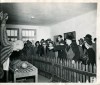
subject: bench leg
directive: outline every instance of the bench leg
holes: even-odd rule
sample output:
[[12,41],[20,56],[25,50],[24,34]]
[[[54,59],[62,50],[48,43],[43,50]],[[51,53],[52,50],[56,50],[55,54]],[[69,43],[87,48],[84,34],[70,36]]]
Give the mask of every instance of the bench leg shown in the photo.
[[16,77],[14,75],[14,82],[16,82]]
[[38,75],[35,75],[35,81],[37,84],[38,80]]

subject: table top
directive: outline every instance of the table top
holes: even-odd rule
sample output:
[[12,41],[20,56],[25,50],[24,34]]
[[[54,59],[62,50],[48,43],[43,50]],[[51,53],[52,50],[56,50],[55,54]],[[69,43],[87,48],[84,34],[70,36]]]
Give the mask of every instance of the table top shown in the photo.
[[[17,61],[16,65],[15,63],[12,65],[10,65],[10,70],[14,72],[23,73],[34,71],[37,71],[37,68],[31,64],[26,61]],[[25,63],[27,64],[27,67],[25,68],[22,67],[22,64]]]

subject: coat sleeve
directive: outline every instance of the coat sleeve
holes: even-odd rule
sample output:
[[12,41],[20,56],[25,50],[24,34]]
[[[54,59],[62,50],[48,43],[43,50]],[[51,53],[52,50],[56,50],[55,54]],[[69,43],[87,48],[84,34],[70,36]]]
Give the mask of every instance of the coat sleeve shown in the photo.
[[6,26],[3,22],[3,24],[1,24],[1,29],[0,27],[1,33],[0,32],[1,36],[0,34],[1,38],[0,37],[1,41],[1,45],[3,46],[7,46],[12,44],[8,41],[8,38],[6,30]]
[[[0,50],[0,61],[2,65],[5,61],[6,61],[13,51],[13,47],[12,42],[11,44],[8,40],[6,29],[6,23],[1,23],[0,32],[0,43],[2,48]],[[6,22],[6,21],[5,20],[5,22]]]

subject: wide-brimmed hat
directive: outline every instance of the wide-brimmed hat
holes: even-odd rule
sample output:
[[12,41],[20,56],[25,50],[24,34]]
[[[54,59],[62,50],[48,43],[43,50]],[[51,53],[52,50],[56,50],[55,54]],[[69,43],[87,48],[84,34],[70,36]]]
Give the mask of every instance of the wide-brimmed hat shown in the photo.
[[80,41],[84,42],[85,41],[81,38],[77,41],[81,42]]
[[92,42],[92,36],[89,34],[88,34],[83,38],[86,39],[90,39]]
[[92,36],[89,34],[88,34],[84,37],[84,41],[88,42],[87,43],[87,44],[92,45]]
[[72,37],[74,36],[69,35],[66,37],[66,39],[71,40],[75,39]]

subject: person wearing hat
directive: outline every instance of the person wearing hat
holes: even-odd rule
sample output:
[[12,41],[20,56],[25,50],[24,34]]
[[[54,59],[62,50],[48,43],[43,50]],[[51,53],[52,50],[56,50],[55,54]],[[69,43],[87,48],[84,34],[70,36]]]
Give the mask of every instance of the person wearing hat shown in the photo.
[[[13,43],[13,42],[8,41],[7,33],[6,28],[6,22],[8,19],[8,14],[6,13],[1,12],[0,15],[0,23],[1,21],[0,26],[1,24],[0,29],[0,63],[3,68],[1,69],[0,70],[3,70],[4,74],[4,76],[7,78],[4,78],[7,83],[8,81],[8,75],[9,67],[10,59],[9,58],[13,51],[18,51],[22,49],[23,49],[24,44],[23,44],[22,40],[21,42],[20,40]],[[1,74],[0,76],[2,76]]]
[[80,53],[80,61],[84,62],[84,58],[83,60],[84,56],[85,51],[86,53],[86,48],[84,42],[85,41],[81,38],[77,41],[79,41],[79,45],[78,45]]
[[62,35],[58,35],[58,39],[57,37],[59,45],[62,44],[64,44],[64,40],[62,39]]
[[45,40],[42,44],[43,50],[42,49],[42,54],[43,56],[47,56],[47,44]]
[[86,52],[88,59],[87,64],[92,64],[92,67],[95,63],[96,65],[96,55],[93,49],[92,44],[93,44],[92,41],[92,36],[88,34],[84,37],[85,45],[86,49],[87,47],[87,52]]
[[39,41],[37,41],[36,40],[34,49],[34,53],[35,57],[37,54],[39,57],[39,48],[38,50],[39,45]]
[[86,49],[84,44],[84,40],[81,38],[77,41],[79,41],[79,46],[81,46],[83,51]]
[[59,53],[56,54],[58,54],[58,58],[61,59],[66,59],[65,46],[64,42],[62,38],[62,35],[58,35],[58,45],[54,46],[55,51]]
[[72,60],[72,64],[73,64],[77,61],[79,61],[80,55],[79,49],[77,44],[76,44],[75,39],[73,43],[73,37],[70,35],[66,37],[68,38],[65,39],[65,43],[68,45],[65,51],[66,51],[67,57],[67,59]]
[[54,44],[52,40],[50,43],[49,41],[48,52],[48,56],[52,58],[56,57],[55,56],[55,53]]

